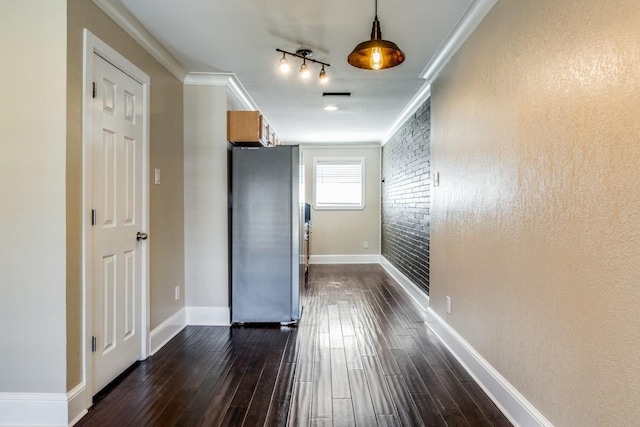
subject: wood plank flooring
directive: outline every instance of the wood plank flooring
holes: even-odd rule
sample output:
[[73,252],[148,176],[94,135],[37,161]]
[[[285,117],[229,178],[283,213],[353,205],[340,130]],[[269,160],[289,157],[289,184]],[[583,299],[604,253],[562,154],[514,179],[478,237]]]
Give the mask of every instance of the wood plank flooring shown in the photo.
[[136,366],[96,403],[77,426],[434,426],[507,426],[511,424],[424,324],[421,312],[379,265],[312,265],[303,297],[304,315],[296,328],[272,325],[235,327],[187,327],[154,356]]

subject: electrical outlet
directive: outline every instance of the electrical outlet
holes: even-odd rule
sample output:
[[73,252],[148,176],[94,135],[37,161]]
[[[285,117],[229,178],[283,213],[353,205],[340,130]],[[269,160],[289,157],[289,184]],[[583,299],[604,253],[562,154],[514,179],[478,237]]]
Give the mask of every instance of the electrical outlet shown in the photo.
[[447,296],[446,299],[446,312],[449,314],[451,314],[452,310],[452,301],[451,297]]
[[176,285],[175,288],[175,301],[178,301],[180,298],[180,285]]
[[365,248],[363,249],[368,249],[369,245],[368,241],[364,241],[363,247]]

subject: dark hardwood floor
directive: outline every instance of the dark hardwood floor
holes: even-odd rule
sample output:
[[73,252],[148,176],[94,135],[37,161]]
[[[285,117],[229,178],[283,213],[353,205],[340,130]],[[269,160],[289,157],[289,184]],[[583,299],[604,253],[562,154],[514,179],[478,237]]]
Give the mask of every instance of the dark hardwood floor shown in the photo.
[[298,327],[263,326],[259,327],[187,327],[154,356],[134,367],[101,399],[77,425],[82,426],[264,426],[504,426],[512,425],[424,324],[420,312],[408,297],[379,265],[312,265],[303,299],[304,312]]

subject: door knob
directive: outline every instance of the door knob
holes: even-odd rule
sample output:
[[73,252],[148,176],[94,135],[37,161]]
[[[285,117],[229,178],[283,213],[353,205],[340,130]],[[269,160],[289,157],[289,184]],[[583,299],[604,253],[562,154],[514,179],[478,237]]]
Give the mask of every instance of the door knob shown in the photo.
[[136,238],[138,240],[136,241],[147,240],[148,236],[148,234],[147,233],[137,232]]

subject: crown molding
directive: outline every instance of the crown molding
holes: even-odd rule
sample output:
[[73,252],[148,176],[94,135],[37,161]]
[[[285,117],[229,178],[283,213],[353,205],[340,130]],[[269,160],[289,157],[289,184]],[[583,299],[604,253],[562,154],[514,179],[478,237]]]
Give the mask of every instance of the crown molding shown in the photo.
[[151,34],[119,0],[92,0],[94,4],[113,20],[128,34],[142,46],[146,50],[173,75],[180,81],[184,82],[187,71],[152,34]]
[[383,147],[404,124],[430,96],[430,86],[451,58],[473,32],[495,4],[499,0],[474,0],[432,57],[430,61],[420,74],[420,77],[427,80],[424,84],[394,121],[381,143]]
[[430,96],[430,82],[425,82],[418,92],[413,97],[394,121],[391,127],[386,134],[380,145],[384,146],[406,122]]
[[428,83],[432,83],[437,77],[444,67],[467,39],[474,31],[497,2],[499,0],[474,0],[433,56],[430,61],[419,76],[426,79]]
[[258,107],[235,74],[231,73],[197,72],[189,72],[183,81],[185,85],[219,86],[227,86],[230,91],[240,102],[244,109],[259,111]]

